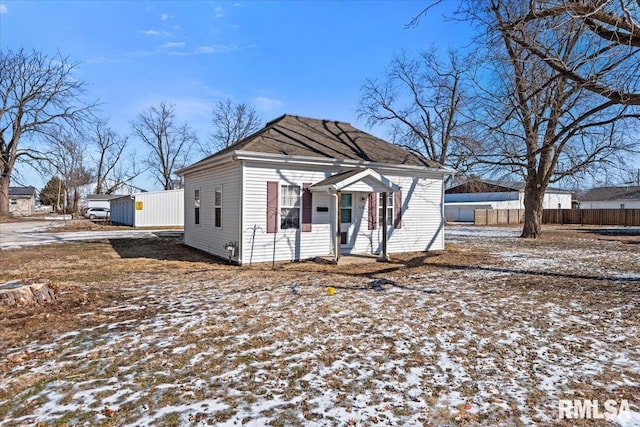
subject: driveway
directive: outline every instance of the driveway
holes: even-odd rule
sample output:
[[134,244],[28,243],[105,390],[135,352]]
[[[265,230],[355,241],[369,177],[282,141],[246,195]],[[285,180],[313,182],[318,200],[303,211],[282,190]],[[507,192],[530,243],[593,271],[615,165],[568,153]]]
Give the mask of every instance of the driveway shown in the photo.
[[54,232],[55,228],[65,225],[63,221],[31,221],[33,222],[0,223],[0,249],[4,250],[21,248],[22,247],[74,241],[131,238],[150,238],[176,236],[182,235],[182,230],[139,230],[107,231]]

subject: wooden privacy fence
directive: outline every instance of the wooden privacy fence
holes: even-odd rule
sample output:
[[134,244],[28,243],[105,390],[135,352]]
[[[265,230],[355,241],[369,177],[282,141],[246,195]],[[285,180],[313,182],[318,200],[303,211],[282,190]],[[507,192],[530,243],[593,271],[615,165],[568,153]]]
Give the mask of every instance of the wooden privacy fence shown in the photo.
[[[543,224],[564,224],[597,225],[640,226],[640,209],[545,209],[543,212]],[[524,209],[476,209],[474,213],[474,221],[475,225],[505,225],[522,223],[524,219]]]
[[640,209],[546,209],[543,213],[543,223],[552,224],[569,224],[592,225],[607,225],[630,226],[640,226]]
[[518,224],[523,222],[524,218],[524,209],[476,209],[474,212],[474,221],[475,225],[497,225]]

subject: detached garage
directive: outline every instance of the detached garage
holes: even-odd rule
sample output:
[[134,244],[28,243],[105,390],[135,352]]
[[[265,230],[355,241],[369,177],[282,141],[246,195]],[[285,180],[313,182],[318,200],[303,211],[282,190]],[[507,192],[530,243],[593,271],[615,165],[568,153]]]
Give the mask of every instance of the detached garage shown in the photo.
[[110,201],[111,217],[111,221],[118,224],[127,225],[134,227],[184,226],[184,190],[175,190],[152,192],[138,193],[117,198]]

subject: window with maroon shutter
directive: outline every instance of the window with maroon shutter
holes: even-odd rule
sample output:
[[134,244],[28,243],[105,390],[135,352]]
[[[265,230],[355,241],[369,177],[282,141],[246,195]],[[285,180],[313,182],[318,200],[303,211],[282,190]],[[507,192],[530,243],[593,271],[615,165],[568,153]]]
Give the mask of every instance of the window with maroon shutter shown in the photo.
[[[387,226],[393,225],[394,213],[394,193],[388,192],[387,195],[387,207],[386,218]],[[382,227],[383,215],[383,208],[384,204],[383,195],[385,193],[379,193],[379,197],[378,210],[379,210],[378,217],[378,222]]]
[[375,230],[377,227],[377,209],[378,211],[377,205],[378,195],[375,193],[369,193],[368,200],[368,230]]
[[302,221],[301,232],[312,232],[312,193],[310,189],[311,183],[303,183],[302,208]]
[[279,211],[280,215],[280,230],[291,229],[300,229],[300,194],[301,196],[300,186],[294,185],[280,185],[280,207]]
[[398,229],[402,228],[402,191],[401,190],[394,192],[394,228]]
[[278,230],[278,182],[269,181],[267,184],[267,216],[266,220],[267,224],[267,233],[276,233]]

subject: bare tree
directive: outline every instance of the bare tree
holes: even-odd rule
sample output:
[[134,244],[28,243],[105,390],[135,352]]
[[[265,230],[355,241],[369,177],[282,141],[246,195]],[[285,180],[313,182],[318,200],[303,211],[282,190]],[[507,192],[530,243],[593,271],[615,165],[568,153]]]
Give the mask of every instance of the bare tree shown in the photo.
[[234,103],[230,98],[224,101],[220,101],[214,106],[213,113],[212,124],[214,129],[209,139],[209,144],[201,145],[201,150],[204,155],[209,155],[215,152],[228,147],[234,143],[258,131],[262,126],[262,119],[253,107],[243,103]]
[[31,149],[22,147],[22,140],[32,138],[38,135],[49,135],[61,126],[76,126],[89,117],[94,104],[82,101],[85,91],[83,82],[75,79],[73,75],[76,65],[67,58],[60,55],[51,58],[38,51],[27,52],[23,50],[14,51],[1,49],[0,54],[0,216],[8,215],[9,209],[8,191],[14,166],[19,159],[30,157]]
[[186,124],[176,124],[175,105],[163,103],[158,106],[153,106],[139,114],[135,120],[131,122],[134,133],[151,151],[146,162],[151,172],[165,190],[174,189],[175,183],[173,177],[174,171],[186,164],[191,149],[197,142],[196,133]]
[[126,158],[125,151],[128,145],[128,138],[120,136],[104,121],[97,121],[91,129],[91,137],[97,149],[97,152],[93,159],[95,166],[96,194],[110,194],[122,187],[125,183],[129,182],[144,171],[138,168],[134,158]]
[[85,165],[85,154],[87,150],[86,144],[82,142],[84,138],[81,134],[70,131],[61,130],[51,134],[47,138],[47,151],[39,153],[38,157],[43,168],[47,169],[52,175],[61,177],[63,183],[65,207],[67,212],[78,212],[79,188],[92,182],[93,178],[93,174]]
[[437,51],[423,52],[417,59],[409,58],[404,52],[394,57],[384,79],[367,79],[361,90],[361,99],[358,111],[361,118],[366,118],[368,126],[387,125],[393,142],[420,154],[429,159],[465,172],[471,165],[472,154],[478,150],[479,140],[474,136],[475,132],[473,124],[467,114],[469,91],[467,76],[471,65],[470,58],[462,58],[454,51],[449,51],[445,61],[438,58]]
[[[467,13],[487,28],[488,57],[493,69],[486,69],[485,80],[495,82],[486,86],[479,97],[486,113],[484,120],[488,130],[489,148],[478,155],[486,164],[501,166],[525,178],[525,221],[521,237],[534,238],[541,235],[542,205],[544,194],[550,184],[588,171],[593,168],[624,161],[624,154],[638,150],[638,142],[628,137],[631,126],[637,125],[638,111],[586,86],[580,81],[554,68],[513,37],[510,25],[526,13],[531,2],[527,0],[469,0]],[[566,20],[558,16],[556,21],[530,20],[518,29],[517,38],[542,41],[547,48],[549,56],[559,58],[566,64],[577,64],[589,62],[594,52],[583,43],[585,32],[592,31],[579,20]],[[600,61],[609,61],[604,51]]]
[[[640,106],[640,3],[636,0],[607,0],[589,1],[561,0],[553,2],[536,0],[528,2],[526,6],[509,16],[507,21],[500,22],[500,28],[512,41],[536,56],[555,71],[578,84],[582,87],[617,103]],[[583,50],[583,55],[568,58],[559,54],[546,34],[553,29],[565,32],[579,30],[578,42]],[[535,32],[528,31],[532,26],[540,29]]]

